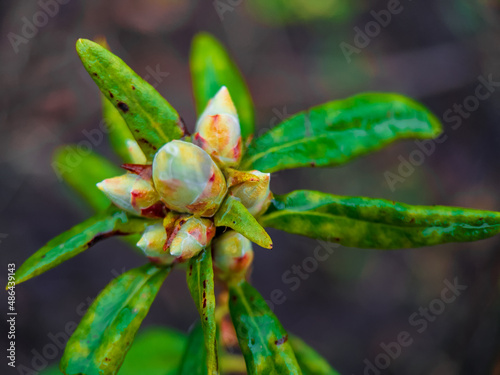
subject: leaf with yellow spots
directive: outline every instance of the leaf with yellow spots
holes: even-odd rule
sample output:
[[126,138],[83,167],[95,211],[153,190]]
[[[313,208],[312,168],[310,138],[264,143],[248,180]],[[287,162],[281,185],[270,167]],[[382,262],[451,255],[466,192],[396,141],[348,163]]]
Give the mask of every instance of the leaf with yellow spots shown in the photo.
[[377,150],[399,139],[427,139],[436,137],[442,132],[442,127],[438,119],[422,105],[402,95],[383,93],[364,93],[342,100],[332,101],[293,115],[263,135],[253,140],[241,162],[241,168],[247,170],[256,169],[262,172],[273,172],[292,168],[316,166],[334,166],[343,164],[357,157]]
[[110,100],[123,117],[147,158],[151,160],[158,149],[166,143],[172,140],[181,138],[185,133],[184,125],[177,111],[147,82],[140,77],[118,57],[97,43],[84,39],[78,39],[76,49],[85,68],[106,98]]
[[113,206],[106,211],[98,214],[77,225],[54,238],[27,259],[16,272],[16,284],[24,282],[53,268],[65,261],[70,259],[89,248],[99,241],[112,236],[133,234],[142,232],[151,220],[129,215]]
[[316,191],[298,190],[282,196],[276,196],[267,212],[258,219],[263,226],[283,230],[287,232],[338,243],[350,247],[384,249],[412,248],[454,242],[474,241],[491,237],[500,232],[500,213],[496,212],[454,207],[436,206],[417,206],[380,199],[339,196]]
[[283,374],[298,375],[302,373],[288,339],[288,335],[261,295],[247,281],[243,281],[238,283],[229,285],[229,306],[231,318],[235,329],[240,347],[245,359],[248,375]]
[[112,375],[117,373],[132,343],[142,321],[145,317],[163,282],[170,271],[170,267],[160,268],[152,264],[147,264],[141,267],[130,270],[112,281],[99,295],[90,307],[66,345],[65,351],[61,361],[60,367],[64,374],[69,375],[83,374],[88,375]]

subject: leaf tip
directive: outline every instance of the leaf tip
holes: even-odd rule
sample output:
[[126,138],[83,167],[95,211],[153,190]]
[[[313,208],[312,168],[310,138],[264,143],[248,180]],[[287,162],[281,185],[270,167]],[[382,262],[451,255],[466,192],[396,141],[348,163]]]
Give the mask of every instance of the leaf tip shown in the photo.
[[82,52],[85,47],[87,44],[88,40],[83,38],[79,38],[76,42],[76,49],[78,53]]
[[258,245],[264,248],[268,249],[272,249],[273,247],[273,243],[271,238],[268,233],[264,230],[263,231],[263,235],[258,242],[256,242]]
[[76,50],[81,59],[82,57],[83,59],[83,55],[87,53],[92,49],[105,49],[105,48],[94,42],[88,39],[80,38],[79,38],[76,43]]
[[192,42],[193,44],[194,45],[199,43],[208,42],[217,41],[217,40],[211,33],[204,31],[200,31],[202,32],[198,32],[194,37]]

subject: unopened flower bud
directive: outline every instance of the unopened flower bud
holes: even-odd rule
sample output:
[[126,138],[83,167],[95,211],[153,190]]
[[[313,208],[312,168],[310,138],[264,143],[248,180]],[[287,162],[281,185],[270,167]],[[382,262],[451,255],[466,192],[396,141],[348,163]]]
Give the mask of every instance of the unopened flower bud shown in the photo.
[[196,126],[196,133],[194,136],[194,142],[202,148],[209,154],[219,161],[222,166],[229,167],[235,166],[240,162],[242,144],[240,124],[236,110],[227,88],[224,85],[208,103],[207,107],[201,115]]
[[255,176],[256,180],[249,180],[233,186],[230,190],[230,194],[240,199],[241,202],[253,216],[257,216],[265,212],[269,206],[272,198],[272,194],[270,191],[270,173],[265,173],[255,170],[246,173]]
[[129,173],[104,180],[96,185],[114,204],[125,211],[139,215],[151,217],[157,217],[157,212],[162,212],[160,198],[151,184],[137,175]]
[[177,228],[174,231],[171,236],[171,240],[167,241],[167,245],[169,249],[170,254],[182,260],[185,260],[197,255],[201,250],[207,246],[215,235],[215,227],[212,221],[208,219],[193,217],[188,218],[181,218]]
[[174,140],[163,146],[156,154],[153,163],[153,179],[155,187],[166,206],[172,210],[183,213],[190,213],[209,218],[215,214],[227,191],[225,179],[220,169],[206,152],[196,145],[184,141]]
[[246,272],[252,263],[254,255],[252,247],[251,241],[239,233],[234,231],[229,231],[216,238],[213,242],[214,260],[214,264],[217,272],[217,276],[222,280],[226,281],[232,279],[240,279],[245,277]]
[[170,254],[168,250],[165,249],[165,244],[167,241],[167,234],[165,229],[162,223],[157,223],[146,227],[146,228],[142,236],[137,244],[138,247],[142,249],[146,256],[153,262],[161,264],[171,264],[176,258]]

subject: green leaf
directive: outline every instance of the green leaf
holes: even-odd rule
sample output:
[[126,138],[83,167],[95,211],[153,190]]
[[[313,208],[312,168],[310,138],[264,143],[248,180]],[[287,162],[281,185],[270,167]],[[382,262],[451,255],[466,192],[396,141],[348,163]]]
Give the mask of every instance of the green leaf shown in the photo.
[[249,375],[280,374],[301,374],[301,371],[289,342],[287,333],[260,294],[245,281],[229,285],[229,305],[231,318],[236,331],[240,348],[245,358]]
[[298,190],[282,196],[276,196],[267,212],[259,219],[262,225],[293,233],[335,242],[351,247],[385,249],[409,248],[441,244],[443,243],[473,241],[488,238],[500,232],[500,213],[495,212],[453,207],[435,206],[414,206],[381,199],[375,199],[363,197],[350,197],[338,196],[315,191]]
[[151,160],[158,149],[166,143],[172,140],[181,138],[185,133],[184,125],[178,113],[151,85],[140,77],[118,57],[98,44],[86,39],[78,39],[76,48],[85,68],[99,87],[104,96],[110,100],[120,112],[146,156]]
[[58,148],[54,154],[52,165],[59,179],[63,180],[81,196],[86,202],[90,204],[95,211],[103,211],[110,205],[110,201],[96,186],[97,183],[105,179],[124,174],[124,171],[110,162],[105,158],[92,151],[85,155],[77,149],[77,146],[69,145]]
[[206,375],[207,373],[206,357],[207,355],[204,343],[204,333],[201,324],[198,322],[192,329],[189,335],[187,344],[181,363],[179,370],[178,375]]
[[[161,327],[148,328],[138,333],[118,373],[120,375],[135,375],[139,374],[158,375],[176,375],[187,340],[186,336],[172,329]],[[46,370],[43,370],[39,375],[60,375],[61,372],[57,366],[52,366]]]
[[227,226],[240,233],[260,246],[266,248],[272,248],[272,241],[266,231],[248,211],[240,201],[229,194],[225,199],[214,217],[215,226]]
[[206,357],[208,372],[211,375],[218,374],[217,331],[215,316],[215,305],[214,278],[211,249],[206,247],[198,256],[190,259],[189,264],[189,269],[186,273],[187,283],[193,299],[199,313],[204,334],[204,341],[207,355]]
[[138,333],[119,371],[119,375],[136,375],[140,374],[155,375],[173,375],[177,374],[183,352],[187,342],[187,336],[172,329],[168,329],[163,327],[147,328],[147,329]]
[[301,368],[304,375],[340,375],[340,373],[333,369],[326,360],[322,357],[312,348],[299,338],[290,334],[289,339],[290,343],[294,351],[297,361]]
[[116,153],[120,156],[124,163],[145,164],[147,160],[143,152],[123,118],[112,102],[102,95],[102,108],[104,120],[109,130],[108,136],[111,146]]
[[193,40],[191,48],[190,65],[193,85],[193,89],[198,115],[204,110],[208,102],[217,92],[223,86],[227,87],[237,110],[240,123],[242,136],[245,140],[254,133],[255,127],[255,120],[254,107],[250,93],[241,74],[229,55],[221,43],[211,35],[207,33],[199,33]]
[[346,163],[354,158],[379,149],[399,139],[412,138],[424,139],[437,137],[443,129],[437,118],[420,104],[401,95],[381,93],[365,93],[342,100],[329,102],[294,115],[252,142],[244,156],[241,165],[242,170],[256,169],[263,172],[273,172],[286,169],[310,166],[334,166]]
[[114,280],[103,290],[92,304],[68,342],[60,366],[61,370],[67,375],[83,374],[88,375],[108,375],[117,373],[141,323],[146,315],[164,280],[170,272],[170,267],[160,268],[150,263],[143,266],[129,271]]
[[[144,164],[146,163],[146,158],[139,146],[133,135],[119,111],[110,100],[107,99],[106,96],[102,95],[102,106],[103,118],[109,131],[108,137],[113,150],[120,156],[125,163]],[[98,44],[109,51],[111,51],[109,45],[104,37],[99,37],[94,41]]]
[[55,267],[65,261],[79,254],[93,245],[100,240],[115,235],[122,235],[142,232],[150,221],[150,220],[129,216],[124,212],[111,207],[108,211],[96,215],[54,238],[27,259],[16,272],[16,283],[18,284],[43,273]]

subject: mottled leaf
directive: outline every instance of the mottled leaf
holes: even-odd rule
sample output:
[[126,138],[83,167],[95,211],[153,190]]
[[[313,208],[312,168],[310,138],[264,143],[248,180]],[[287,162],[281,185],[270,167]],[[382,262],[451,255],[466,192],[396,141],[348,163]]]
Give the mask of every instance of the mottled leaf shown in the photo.
[[297,337],[290,335],[289,340],[296,357],[298,363],[301,368],[303,375],[341,375],[337,371],[332,368],[326,360],[317,353],[314,349],[307,345],[304,341]]
[[124,163],[143,164],[147,163],[147,159],[119,111],[110,100],[108,100],[103,94],[102,99],[102,107],[103,117],[108,130],[108,137],[113,150],[120,156]]
[[190,60],[190,64],[193,86],[193,90],[198,114],[201,114],[208,102],[218,91],[222,86],[226,86],[235,104],[240,122],[243,140],[254,134],[255,121],[254,107],[250,93],[241,74],[222,44],[211,35],[207,33],[201,33],[196,35],[192,43]]
[[100,240],[115,235],[121,235],[142,232],[150,220],[132,216],[128,216],[125,212],[111,208],[105,212],[96,215],[54,238],[27,259],[16,272],[16,280],[17,284],[30,279],[55,267],[61,263],[79,254],[93,245]]
[[266,248],[272,248],[272,241],[266,231],[248,211],[239,200],[229,195],[223,202],[220,208],[214,217],[215,226],[227,226],[240,233],[260,246]]
[[125,172],[105,158],[91,151],[87,154],[82,153],[75,145],[68,145],[60,148],[54,153],[52,165],[59,179],[63,180],[81,196],[86,202],[90,204],[95,211],[104,211],[110,204],[110,200],[96,187],[96,183],[108,178],[120,175]]
[[[125,163],[144,164],[146,163],[146,157],[139,146],[127,124],[121,115],[119,110],[114,106],[113,102],[107,99],[105,95],[102,95],[102,107],[103,117],[106,127],[110,143],[113,149],[122,159]],[[94,41],[109,51],[111,50],[105,38],[101,36]]]
[[206,359],[207,355],[204,343],[204,334],[203,329],[200,323],[197,323],[192,329],[188,338],[188,342],[179,368],[178,375],[207,375],[207,363]]
[[208,374],[213,375],[219,373],[218,366],[218,359],[217,330],[215,318],[215,306],[216,302],[214,288],[214,274],[213,270],[211,248],[206,248],[197,256],[190,259],[188,271],[186,272],[187,282],[190,291],[200,316],[201,324],[204,334],[204,343],[207,355],[206,356]]
[[248,375],[283,374],[301,374],[301,371],[289,342],[287,333],[260,294],[245,281],[235,284],[230,284],[229,289],[229,305],[231,318],[237,334],[239,344],[246,361]]
[[398,139],[413,138],[423,139],[437,137],[442,129],[439,120],[420,104],[401,95],[380,93],[365,93],[342,100],[329,102],[294,115],[252,142],[242,160],[241,168],[245,170],[254,169],[264,172],[273,172],[285,169],[314,166],[334,166],[346,163],[354,158],[379,149]]
[[[156,375],[176,375],[187,340],[186,336],[174,330],[161,327],[148,328],[138,333],[118,373],[120,375],[135,375],[139,374]],[[55,365],[40,372],[40,375],[58,375],[62,374],[58,366]]]
[[380,199],[338,196],[315,191],[300,190],[281,196],[276,196],[267,212],[259,219],[262,225],[293,233],[335,242],[352,247],[386,249],[408,248],[434,245],[451,242],[474,241],[490,237],[500,232],[500,213],[456,207],[432,206],[416,206]]
[[104,96],[110,100],[120,112],[148,159],[151,160],[158,149],[171,140],[181,138],[185,133],[184,125],[178,113],[150,84],[141,78],[119,58],[103,47],[89,40],[79,39],[77,43],[76,48],[85,68],[99,87]]
[[147,264],[141,267],[128,271],[114,280],[103,290],[92,304],[68,342],[60,366],[61,370],[67,375],[106,375],[117,374],[119,369],[141,323],[148,311],[159,289],[171,268],[159,268],[152,264]]

